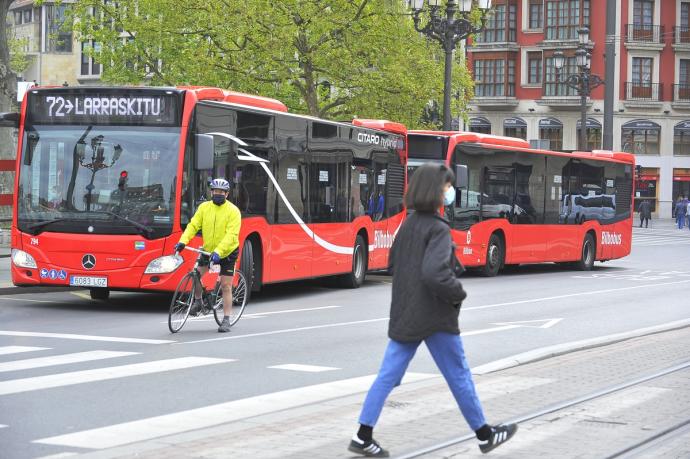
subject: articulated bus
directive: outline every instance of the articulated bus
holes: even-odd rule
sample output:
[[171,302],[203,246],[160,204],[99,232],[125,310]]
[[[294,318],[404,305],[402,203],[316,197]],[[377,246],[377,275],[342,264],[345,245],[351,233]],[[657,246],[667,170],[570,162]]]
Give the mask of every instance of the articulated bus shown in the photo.
[[468,267],[476,267],[483,275],[494,276],[505,266],[547,262],[566,263],[582,270],[590,270],[596,260],[603,261],[627,256],[631,251],[634,154],[601,151],[567,153],[531,149],[529,142],[519,139],[464,132],[408,131],[408,179],[421,164],[429,162],[447,165],[456,173],[456,203],[443,210],[451,225],[458,258]]
[[[185,261],[172,255],[173,248],[199,204],[208,198],[208,182],[215,177],[226,177],[232,184],[230,200],[240,208],[243,216],[240,238],[240,268],[248,280],[250,291],[269,283],[336,275],[344,287],[360,287],[368,270],[386,270],[392,237],[404,218],[403,200],[406,166],[406,126],[388,121],[355,120],[351,123],[334,122],[288,113],[284,103],[271,99],[204,87],[155,88],[131,87],[34,88],[27,92],[20,114],[0,115],[4,124],[16,122],[19,133],[12,230],[12,279],[16,286],[79,286],[89,289],[93,299],[107,299],[111,290],[174,291],[181,276],[190,270],[194,256],[184,252]],[[200,246],[200,237],[191,243]]]

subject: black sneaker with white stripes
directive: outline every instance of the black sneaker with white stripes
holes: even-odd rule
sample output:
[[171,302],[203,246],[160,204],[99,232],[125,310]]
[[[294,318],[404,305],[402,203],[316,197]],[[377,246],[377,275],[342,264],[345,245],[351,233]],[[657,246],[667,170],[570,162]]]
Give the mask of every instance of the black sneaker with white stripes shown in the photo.
[[375,440],[367,441],[360,440],[356,433],[352,439],[349,445],[348,450],[355,453],[362,455],[366,457],[389,457],[389,452],[381,447]]
[[484,441],[480,441],[479,447],[482,453],[487,453],[509,440],[514,435],[518,428],[517,424],[512,423],[512,424],[499,425],[491,427],[492,432],[490,438]]

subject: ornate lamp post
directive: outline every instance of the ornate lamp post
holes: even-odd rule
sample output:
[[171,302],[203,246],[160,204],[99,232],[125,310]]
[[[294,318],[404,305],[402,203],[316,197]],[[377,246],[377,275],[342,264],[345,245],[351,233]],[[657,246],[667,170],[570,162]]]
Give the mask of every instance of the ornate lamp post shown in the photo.
[[[450,111],[451,89],[452,59],[454,49],[459,41],[483,30],[486,13],[491,9],[491,0],[447,0],[444,18],[441,13],[440,0],[411,0],[410,5],[412,9],[415,29],[419,32],[437,41],[443,46],[445,54],[444,96],[443,113],[443,130],[449,130],[451,125],[451,115]],[[470,19],[470,13],[474,2],[477,4],[482,14],[480,27],[475,26]],[[421,14],[425,9],[425,3],[431,19],[421,27]]]
[[[575,89],[580,97],[581,120],[580,141],[580,149],[585,151],[588,150],[587,134],[587,99],[593,89],[605,83],[598,75],[591,75],[591,55],[586,48],[589,41],[589,31],[586,27],[578,30],[579,45],[575,53],[578,73],[565,76],[559,80],[569,87]],[[565,55],[560,51],[556,51],[553,56],[554,58],[554,65],[558,72],[562,70],[565,64]]]

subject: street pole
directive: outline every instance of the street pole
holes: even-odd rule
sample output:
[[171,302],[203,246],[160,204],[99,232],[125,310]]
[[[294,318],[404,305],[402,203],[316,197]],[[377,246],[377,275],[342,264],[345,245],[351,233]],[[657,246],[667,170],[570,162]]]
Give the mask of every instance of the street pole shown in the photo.
[[587,91],[589,83],[585,72],[583,72],[581,82],[580,88],[581,118],[580,141],[580,151],[588,151],[587,132],[587,128],[586,124],[587,120]]
[[454,1],[448,1],[446,12],[448,24],[448,29],[444,35],[445,60],[444,77],[444,94],[443,117],[443,130],[446,131],[450,130],[451,124],[451,97],[452,75],[453,53],[455,46],[455,41],[453,38],[453,27],[456,10]]
[[609,83],[605,85],[604,115],[603,136],[603,149],[608,150],[613,150],[613,122],[615,79],[616,41],[616,6],[617,0],[607,0],[606,19],[606,30],[605,69],[604,80]]

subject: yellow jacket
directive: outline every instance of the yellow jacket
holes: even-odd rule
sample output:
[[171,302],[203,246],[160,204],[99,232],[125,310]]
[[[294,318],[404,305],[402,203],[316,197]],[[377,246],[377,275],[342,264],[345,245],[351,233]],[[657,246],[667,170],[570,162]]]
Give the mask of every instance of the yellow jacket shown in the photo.
[[200,205],[185,230],[179,241],[187,245],[198,231],[202,230],[203,249],[208,252],[215,252],[222,258],[226,257],[239,247],[239,235],[241,224],[241,214],[239,209],[233,204],[228,201],[219,206],[210,201],[206,201]]

